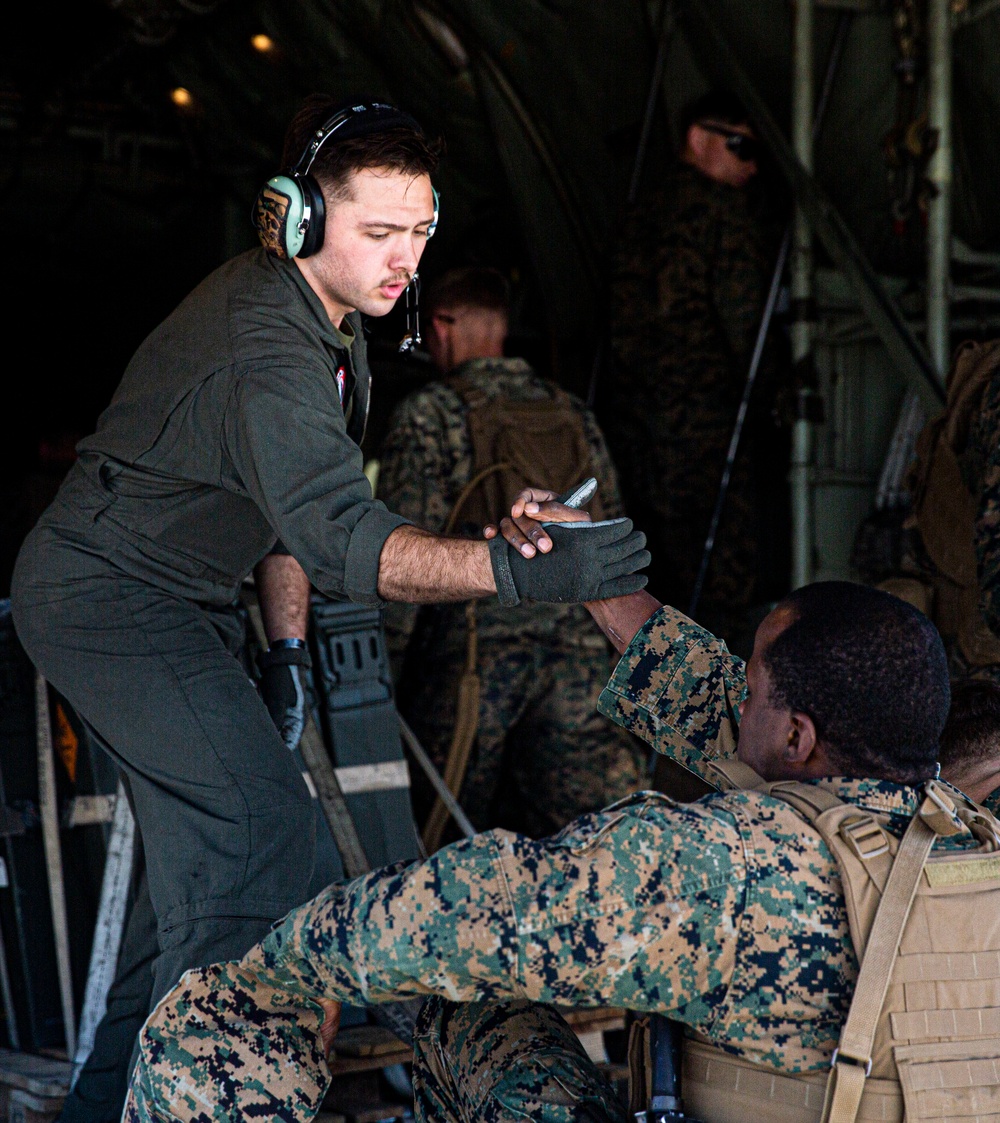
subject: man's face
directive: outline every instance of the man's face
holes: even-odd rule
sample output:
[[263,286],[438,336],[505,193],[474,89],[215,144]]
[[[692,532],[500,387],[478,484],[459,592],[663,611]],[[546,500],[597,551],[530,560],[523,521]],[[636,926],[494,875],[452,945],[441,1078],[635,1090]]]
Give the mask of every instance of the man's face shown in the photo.
[[745,188],[758,170],[756,159],[740,159],[732,149],[731,137],[745,137],[755,141],[755,134],[748,124],[732,125],[720,122],[707,122],[693,124],[689,129],[685,159],[704,175],[714,181],[738,188]]
[[786,607],[780,607],[770,613],[761,623],[756,633],[753,653],[747,665],[747,697],[741,705],[737,757],[769,781],[785,778],[784,761],[793,727],[790,708],[776,705],[772,700],[771,677],[762,657],[766,649],[795,619],[794,611]]
[[388,314],[415,272],[427,241],[427,230],[433,218],[433,201],[430,179],[425,173],[416,176],[381,168],[356,170],[348,179],[346,197],[328,202],[324,243],[319,253],[305,261],[321,285],[324,302],[335,323],[346,313],[355,309],[376,317]]

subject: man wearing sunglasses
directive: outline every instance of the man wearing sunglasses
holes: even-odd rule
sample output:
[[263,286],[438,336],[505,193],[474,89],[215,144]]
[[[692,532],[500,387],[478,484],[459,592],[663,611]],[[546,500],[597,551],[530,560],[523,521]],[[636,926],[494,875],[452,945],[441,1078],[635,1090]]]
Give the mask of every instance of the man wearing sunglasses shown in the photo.
[[[616,363],[601,418],[619,469],[626,508],[655,542],[653,586],[667,590],[668,601],[689,605],[764,302],[773,253],[747,191],[758,170],[759,143],[742,104],[730,93],[715,90],[689,105],[681,118],[681,147],[676,164],[640,200],[626,221],[614,264],[612,334]],[[698,613],[718,632],[730,635],[754,595],[759,525],[752,486],[755,437],[769,417],[772,396],[768,353],[732,481]]]

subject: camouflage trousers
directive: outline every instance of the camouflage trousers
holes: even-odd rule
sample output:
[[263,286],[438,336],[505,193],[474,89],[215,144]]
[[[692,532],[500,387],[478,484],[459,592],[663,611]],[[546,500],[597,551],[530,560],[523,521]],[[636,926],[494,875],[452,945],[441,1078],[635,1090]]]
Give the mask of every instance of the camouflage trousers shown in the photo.
[[[637,738],[611,724],[596,711],[597,701],[613,666],[604,646],[559,646],[549,643],[490,640],[479,645],[478,672],[481,683],[478,732],[458,800],[478,830],[502,827],[538,838],[553,833],[583,813],[599,809],[646,786],[647,749]],[[464,633],[456,650],[437,650],[425,663],[433,669],[417,678],[408,676],[400,686],[399,707],[438,766],[444,766],[456,719],[458,685],[464,663]],[[418,822],[425,821],[433,801],[433,792],[420,770],[412,767],[413,799]]]
[[628,1114],[611,1085],[586,1054],[574,1033],[554,1008],[524,1000],[500,999],[457,1004],[435,996],[424,1004],[415,1033],[413,1077],[416,1123],[500,1123],[529,1120],[539,1123],[624,1123]]

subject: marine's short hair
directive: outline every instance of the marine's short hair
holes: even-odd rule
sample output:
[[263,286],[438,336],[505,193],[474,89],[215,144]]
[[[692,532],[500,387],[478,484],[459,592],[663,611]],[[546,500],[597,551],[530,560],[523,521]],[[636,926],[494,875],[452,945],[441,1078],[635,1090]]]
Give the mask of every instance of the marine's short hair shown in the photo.
[[881,590],[846,582],[834,581],[811,584],[791,593],[781,604],[795,612],[794,621],[764,650],[763,659],[771,678],[772,702],[809,715],[836,768],[845,775],[918,783],[935,774],[940,738],[948,712],[951,692],[943,640],[930,620],[913,606]]
[[[444,148],[441,139],[429,139],[422,130],[403,124],[338,141],[334,137],[320,148],[310,172],[332,198],[343,197],[349,177],[353,172],[367,168],[386,168],[409,175],[435,174]],[[290,169],[296,165],[309,143],[313,134],[339,111],[367,99],[354,99],[350,102],[339,102],[325,94],[313,94],[306,98],[288,126],[285,137],[282,158],[283,168]]]
[[430,317],[441,311],[462,308],[472,308],[500,313],[506,320],[509,316],[510,300],[510,289],[506,278],[495,267],[469,266],[449,270],[427,287],[420,298],[426,316]]
[[979,679],[965,679],[953,685],[949,712],[940,740],[940,760],[944,773],[956,774],[991,757],[1000,760],[1000,685],[992,681]]
[[709,121],[731,125],[753,125],[743,103],[737,95],[728,89],[714,89],[687,103],[682,110],[679,119],[681,136],[685,137],[691,125],[704,121]]

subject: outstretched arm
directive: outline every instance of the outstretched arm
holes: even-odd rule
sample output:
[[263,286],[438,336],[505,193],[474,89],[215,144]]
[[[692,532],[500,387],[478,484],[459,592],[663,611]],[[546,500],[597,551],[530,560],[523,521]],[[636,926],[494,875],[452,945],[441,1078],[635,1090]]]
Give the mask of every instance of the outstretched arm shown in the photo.
[[413,526],[402,526],[393,531],[386,540],[380,555],[378,583],[378,593],[384,600],[414,603],[429,603],[468,600],[496,593],[496,585],[492,570],[488,544],[471,540],[444,538]]
[[624,654],[629,645],[640,629],[652,615],[664,606],[644,589],[627,596],[586,603],[587,607],[598,626],[620,654]]

